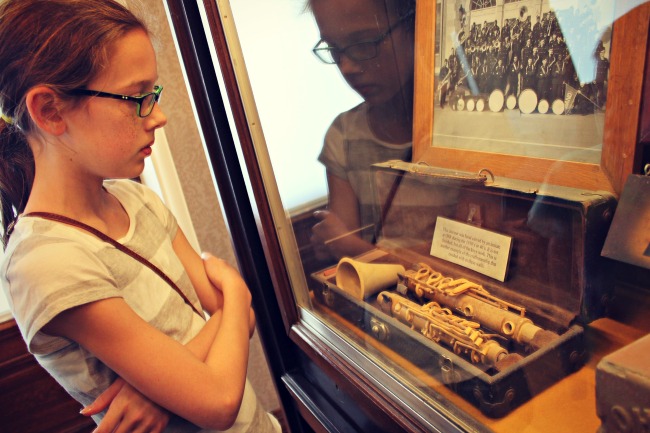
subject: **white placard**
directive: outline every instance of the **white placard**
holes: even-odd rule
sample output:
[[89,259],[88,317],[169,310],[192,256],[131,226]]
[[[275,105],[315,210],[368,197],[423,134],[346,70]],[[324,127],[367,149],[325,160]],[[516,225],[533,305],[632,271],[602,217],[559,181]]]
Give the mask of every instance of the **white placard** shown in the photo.
[[430,254],[434,256],[465,267],[504,282],[510,256],[512,241],[512,237],[442,217],[437,217]]

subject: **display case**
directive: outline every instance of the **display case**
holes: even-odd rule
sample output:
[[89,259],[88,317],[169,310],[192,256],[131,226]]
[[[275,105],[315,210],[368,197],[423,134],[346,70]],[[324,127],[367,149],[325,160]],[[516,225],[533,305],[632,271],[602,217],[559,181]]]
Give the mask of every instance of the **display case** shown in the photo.
[[[325,30],[316,2],[305,12],[296,6],[289,15],[309,20],[316,14],[307,52],[292,52],[289,44],[275,45],[272,33],[282,38],[288,26],[278,25],[274,8],[253,29],[274,56],[308,56],[313,42],[335,54],[343,75],[351,45],[370,42],[380,49],[397,44],[397,38],[413,36],[413,111],[408,158],[375,161],[364,166],[358,223],[323,241],[315,227],[337,207],[332,166],[327,170],[329,193],[289,207],[281,178],[288,177],[290,183],[326,182],[326,170],[302,174],[297,149],[291,157],[276,158],[274,148],[304,145],[304,135],[285,142],[269,131],[275,125],[286,132],[312,120],[304,84],[315,85],[306,73],[274,85],[287,95],[265,112],[264,88],[252,77],[272,73],[273,61],[263,68],[245,42],[246,12],[242,2],[208,1],[197,3],[166,1],[209,156],[212,163],[241,270],[252,291],[258,326],[291,431],[595,432],[602,424],[597,411],[597,364],[650,331],[648,268],[602,254],[625,182],[630,174],[641,176],[646,162],[642,105],[648,73],[647,57],[650,5],[631,2],[595,2],[589,5],[542,0],[418,1],[414,10],[376,18],[376,30],[348,40]],[[595,38],[582,62],[568,58],[582,80],[562,83],[560,96],[551,98],[551,88],[537,87],[533,109],[519,75],[516,87],[479,84],[483,77],[471,69],[479,34],[493,35],[499,43],[510,47],[503,59],[513,60],[512,38],[523,25],[532,28],[538,15],[548,41],[570,40],[568,32],[589,33],[589,24],[596,22]],[[461,59],[453,92],[442,70],[453,56]],[[288,115],[290,94],[305,98],[295,115]],[[317,151],[336,114],[325,119]],[[585,70],[600,65],[605,82]],[[372,97],[360,86],[363,107]],[[629,431],[612,423],[610,418],[607,431]],[[557,44],[580,59],[579,49]],[[564,21],[585,14],[591,21]],[[414,14],[413,27],[400,28]],[[559,98],[563,109],[549,109]],[[650,243],[644,228],[638,236]],[[346,28],[342,17],[337,29]]]
[[537,190],[530,183],[423,167],[400,161],[390,161],[374,166],[380,219],[376,225],[375,248],[359,257],[343,257],[337,265],[313,273],[314,308],[326,317],[341,317],[344,323],[373,338],[377,349],[404,357],[416,369],[424,372],[473,404],[487,417],[503,417],[520,405],[584,365],[587,350],[583,327],[604,315],[606,303],[611,297],[611,286],[600,253],[614,210],[615,198],[606,192],[591,192],[558,186]]

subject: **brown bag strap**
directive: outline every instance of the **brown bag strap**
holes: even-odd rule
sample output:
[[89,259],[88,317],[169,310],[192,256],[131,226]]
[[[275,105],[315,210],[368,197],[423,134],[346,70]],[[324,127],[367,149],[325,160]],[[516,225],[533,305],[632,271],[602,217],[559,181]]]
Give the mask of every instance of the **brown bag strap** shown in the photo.
[[78,227],[87,231],[135,259],[153,271],[174,289],[182,298],[200,317],[205,317],[191,302],[188,298],[174,282],[161,270],[151,262],[134,251],[93,227],[71,218],[62,215],[46,212],[32,212],[27,214],[22,215],[22,217],[38,217],[55,221]]

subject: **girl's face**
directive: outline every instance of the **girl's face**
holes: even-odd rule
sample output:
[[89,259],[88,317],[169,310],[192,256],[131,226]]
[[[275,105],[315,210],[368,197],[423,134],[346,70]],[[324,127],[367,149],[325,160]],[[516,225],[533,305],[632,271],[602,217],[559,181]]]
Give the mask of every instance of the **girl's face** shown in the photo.
[[387,15],[383,2],[372,0],[312,0],[311,4],[313,13],[320,31],[321,39],[330,45],[343,49],[352,44],[375,40],[393,26],[391,34],[378,44],[377,57],[367,60],[355,61],[342,54],[338,66],[346,82],[371,105],[385,103],[395,97],[413,78],[414,62],[414,35],[403,22],[397,25],[400,17]]
[[[65,143],[70,152],[69,158],[80,174],[102,178],[131,178],[139,176],[144,168],[144,159],[151,154],[155,130],[165,125],[167,120],[157,103],[149,116],[142,118],[137,116],[137,106],[135,102],[91,96],[83,98],[80,103],[64,112],[66,123]],[[128,33],[110,47],[107,68],[101,71],[88,85],[88,89],[130,96],[137,96],[151,92],[157,83],[158,75],[155,53],[148,36],[143,30],[137,29]]]

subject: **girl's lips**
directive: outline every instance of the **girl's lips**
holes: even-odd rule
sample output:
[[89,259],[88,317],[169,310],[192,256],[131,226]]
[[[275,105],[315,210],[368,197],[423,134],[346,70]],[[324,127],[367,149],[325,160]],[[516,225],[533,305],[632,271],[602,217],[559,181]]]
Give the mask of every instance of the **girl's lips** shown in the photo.
[[355,91],[358,93],[363,96],[367,96],[371,95],[376,91],[377,87],[377,86],[370,84],[365,84],[367,85],[362,85],[354,86]]
[[149,146],[144,147],[141,151],[147,156],[151,155],[152,151],[152,148],[150,144]]

